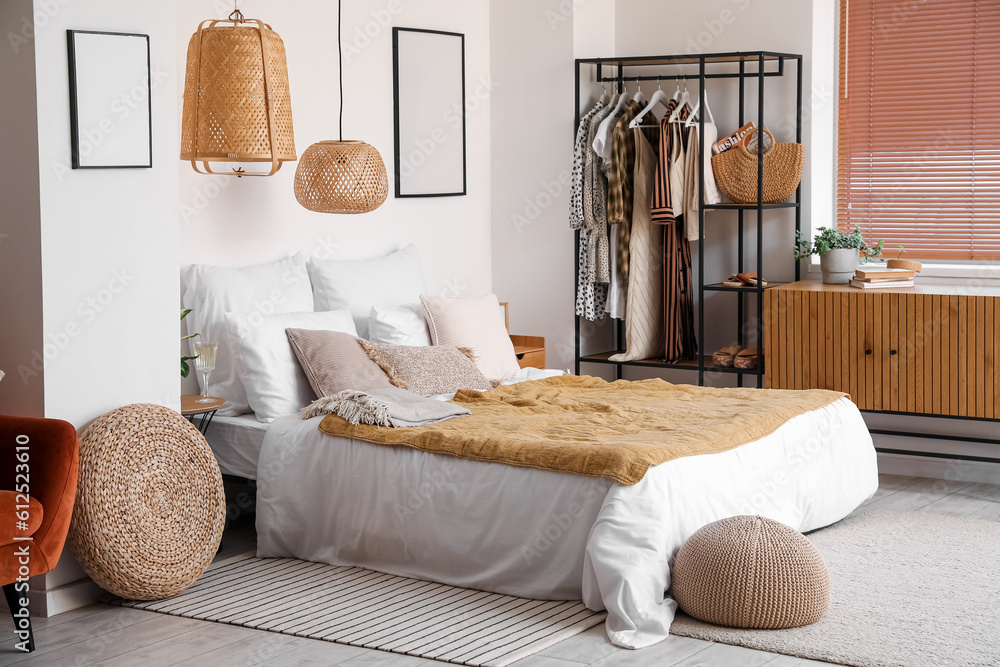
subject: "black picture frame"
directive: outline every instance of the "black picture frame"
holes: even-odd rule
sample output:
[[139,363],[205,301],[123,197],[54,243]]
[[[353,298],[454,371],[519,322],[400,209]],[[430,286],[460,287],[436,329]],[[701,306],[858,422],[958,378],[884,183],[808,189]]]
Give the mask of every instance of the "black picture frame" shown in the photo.
[[152,167],[152,115],[149,34],[77,30],[67,30],[72,169],[120,169]]
[[[467,160],[465,34],[461,33],[415,28],[393,27],[394,159],[395,198],[463,196],[467,194]],[[408,37],[422,37],[423,46],[438,47],[441,51],[458,48],[460,63],[442,63],[449,72],[425,72],[418,76],[407,76],[403,70],[412,70],[415,63],[422,64],[425,70],[434,66],[435,48],[416,49]],[[425,169],[415,179],[416,169],[424,164],[435,167],[433,171]],[[456,40],[457,44],[451,45],[441,40]],[[459,157],[457,150],[459,135],[461,140]],[[453,127],[456,120],[460,121],[460,128]]]

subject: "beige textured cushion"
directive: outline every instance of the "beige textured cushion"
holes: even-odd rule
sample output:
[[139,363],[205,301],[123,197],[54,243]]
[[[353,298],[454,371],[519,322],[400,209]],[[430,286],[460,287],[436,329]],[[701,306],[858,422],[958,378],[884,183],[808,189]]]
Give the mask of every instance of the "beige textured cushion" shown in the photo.
[[758,516],[735,516],[709,524],[692,535],[677,554],[671,573],[674,599],[685,613],[702,621],[728,627],[763,629],[791,628],[811,624],[823,616],[829,605],[830,589],[827,567],[819,551],[804,535],[782,523]]
[[432,344],[473,348],[477,358],[476,365],[486,378],[505,380],[517,374],[520,370],[511,341],[501,316],[496,295],[490,294],[482,297],[469,299],[451,299],[421,295],[420,299],[425,308]]
[[285,332],[292,348],[310,384],[318,397],[330,396],[346,389],[364,391],[372,388],[392,386],[388,378],[378,365],[372,361],[358,343],[359,339],[349,334],[334,331],[287,328]]
[[451,393],[460,389],[489,390],[494,386],[476,367],[474,354],[471,349],[448,346],[408,346],[372,343],[361,339],[361,345],[373,361],[378,364],[395,386],[424,396]]

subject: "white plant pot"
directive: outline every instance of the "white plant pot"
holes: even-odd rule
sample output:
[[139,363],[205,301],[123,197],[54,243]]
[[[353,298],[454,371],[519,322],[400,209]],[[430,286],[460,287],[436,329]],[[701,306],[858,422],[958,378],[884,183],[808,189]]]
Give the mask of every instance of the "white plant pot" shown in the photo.
[[829,284],[847,284],[854,275],[859,264],[859,249],[831,249],[819,259],[824,283]]

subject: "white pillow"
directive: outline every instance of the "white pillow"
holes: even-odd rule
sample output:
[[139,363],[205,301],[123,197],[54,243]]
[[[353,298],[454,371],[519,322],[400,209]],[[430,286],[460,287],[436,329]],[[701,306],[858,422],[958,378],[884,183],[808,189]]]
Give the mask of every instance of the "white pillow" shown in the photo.
[[413,244],[407,246],[387,256],[364,260],[337,260],[310,258],[307,268],[311,279],[316,311],[349,308],[353,316],[359,335],[368,338],[368,319],[371,306],[376,303],[386,307],[394,307],[409,303],[418,303],[419,295],[425,291],[425,281],[419,255]]
[[375,343],[384,343],[409,346],[427,346],[431,344],[422,304],[416,303],[392,308],[385,307],[379,304],[373,305],[369,314],[369,333],[368,340]]
[[356,335],[353,319],[347,309],[322,312],[281,313],[260,318],[238,313],[226,313],[225,317],[228,330],[236,355],[236,364],[240,378],[246,389],[250,405],[259,421],[269,422],[276,418],[297,412],[317,398],[291,347],[285,332],[286,328],[335,331]]
[[496,315],[499,305],[496,295],[490,294],[482,297],[470,299],[452,299],[420,295],[426,312],[428,327],[433,345],[471,347],[477,355],[476,365],[486,378],[505,380],[517,374],[520,370],[512,343],[504,325],[503,318]]
[[[215,370],[210,374],[208,394],[226,399],[227,403],[219,415],[239,415],[250,411],[247,395],[236,369],[233,351],[226,328],[225,313],[230,312],[242,313],[260,318],[277,313],[311,311],[313,302],[305,255],[299,253],[293,257],[272,263],[243,268],[229,268],[200,264],[190,265],[182,269],[183,282],[186,287],[182,300],[184,307],[193,309],[185,320],[189,332],[201,335],[189,341],[192,356],[195,342],[212,341],[219,343]],[[201,391],[205,390],[201,374],[197,373]]]

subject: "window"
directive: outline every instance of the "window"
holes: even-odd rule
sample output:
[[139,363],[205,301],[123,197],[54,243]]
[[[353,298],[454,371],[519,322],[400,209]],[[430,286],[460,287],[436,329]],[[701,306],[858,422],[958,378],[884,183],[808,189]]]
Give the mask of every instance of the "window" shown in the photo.
[[886,239],[887,251],[902,243],[910,259],[969,260],[1000,260],[1000,1],[988,0],[841,0],[840,70],[837,214],[841,231],[859,226],[866,240]]

